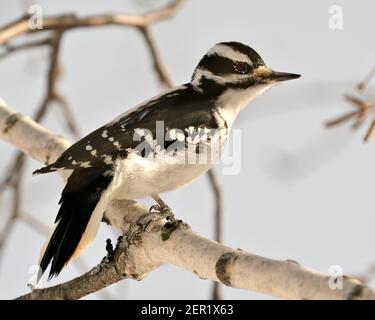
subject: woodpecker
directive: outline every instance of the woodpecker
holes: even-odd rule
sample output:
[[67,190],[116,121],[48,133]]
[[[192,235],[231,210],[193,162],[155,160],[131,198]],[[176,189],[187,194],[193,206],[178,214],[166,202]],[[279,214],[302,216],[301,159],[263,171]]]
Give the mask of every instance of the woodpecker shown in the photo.
[[186,185],[210,169],[219,158],[222,145],[226,140],[236,118],[240,112],[253,98],[279,82],[299,78],[299,74],[277,72],[268,68],[258,53],[250,47],[238,42],[221,42],[212,47],[202,58],[195,69],[190,82],[167,91],[140,104],[84,137],[69,148],[53,163],[33,172],[37,174],[68,170],[70,174],[59,201],[60,206],[55,222],[54,228],[41,250],[39,262],[40,269],[38,281],[51,263],[49,279],[58,275],[65,265],[80,254],[83,249],[90,243],[96,234],[105,209],[111,199],[135,199],[151,197],[162,207],[166,206],[158,195]]

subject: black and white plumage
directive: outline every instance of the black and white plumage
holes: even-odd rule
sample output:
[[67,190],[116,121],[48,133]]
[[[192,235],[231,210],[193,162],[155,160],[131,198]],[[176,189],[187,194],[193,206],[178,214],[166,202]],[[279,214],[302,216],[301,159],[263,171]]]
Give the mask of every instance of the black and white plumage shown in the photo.
[[168,91],[139,105],[91,133],[70,147],[53,163],[34,172],[45,173],[63,170],[70,170],[71,174],[61,195],[60,206],[53,231],[42,249],[39,264],[41,268],[40,277],[51,262],[50,277],[58,275],[66,263],[78,255],[91,242],[97,231],[106,206],[110,200],[115,198],[132,199],[156,196],[161,193],[173,190],[190,182],[211,168],[220,156],[221,147],[225,141],[239,112],[248,104],[250,100],[278,82],[300,77],[295,74],[275,72],[266,67],[262,59],[252,48],[237,42],[224,42],[216,45],[201,59],[193,74],[191,82]]

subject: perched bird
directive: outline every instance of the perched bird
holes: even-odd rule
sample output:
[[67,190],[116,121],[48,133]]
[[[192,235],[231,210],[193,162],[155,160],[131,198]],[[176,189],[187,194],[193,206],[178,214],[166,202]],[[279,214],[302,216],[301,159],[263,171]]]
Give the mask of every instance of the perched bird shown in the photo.
[[176,189],[190,182],[210,169],[220,156],[221,146],[225,141],[239,112],[255,97],[279,82],[299,78],[298,74],[276,72],[268,68],[257,52],[248,46],[237,42],[223,42],[215,45],[202,58],[196,68],[190,82],[163,93],[139,105],[81,139],[69,148],[53,163],[33,172],[37,174],[67,170],[71,173],[63,190],[59,204],[60,208],[55,221],[55,227],[42,249],[39,264],[40,268],[39,279],[51,262],[49,279],[58,275],[64,266],[79,254],[93,239],[97,231],[107,204],[112,199],[135,199],[147,197],[153,197],[161,207],[166,207],[158,194]]

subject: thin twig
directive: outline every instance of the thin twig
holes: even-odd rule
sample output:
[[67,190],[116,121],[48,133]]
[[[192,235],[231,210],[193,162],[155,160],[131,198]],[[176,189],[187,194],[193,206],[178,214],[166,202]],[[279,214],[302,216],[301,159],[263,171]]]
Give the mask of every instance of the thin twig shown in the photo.
[[12,196],[11,209],[10,216],[6,224],[4,229],[0,235],[0,261],[2,256],[4,246],[11,233],[10,232],[17,218],[17,217],[21,203],[21,183],[23,175],[25,161],[25,157],[23,153],[19,152],[16,156],[12,170],[7,178],[6,177],[2,183],[1,188],[2,190],[4,185],[6,185],[10,187],[12,191]]
[[6,243],[6,242],[11,234],[12,229],[15,221],[16,221],[16,217],[12,215],[7,221],[4,226],[2,231],[0,234],[0,262],[2,261],[1,257],[2,257],[4,247]]
[[14,46],[10,45],[4,45],[5,50],[1,53],[0,54],[0,60],[5,58],[9,56],[10,54],[28,49],[37,48],[44,46],[48,46],[51,45],[51,38],[47,38],[39,40],[24,43],[19,45]]
[[338,117],[327,121],[325,124],[326,127],[334,127],[350,120],[357,116],[358,112],[359,111],[353,111],[351,112],[350,112]]
[[78,140],[81,135],[78,128],[78,125],[73,115],[72,111],[67,102],[65,98],[61,95],[55,92],[54,96],[54,100],[63,112],[63,120],[64,118],[66,128],[72,133],[73,137],[77,139]]
[[[351,103],[356,109],[356,110],[345,114],[334,119],[330,120],[325,123],[326,127],[334,127],[349,121],[354,120],[352,127],[353,130],[360,128],[369,118],[371,114],[375,112],[375,103],[369,103],[361,99],[361,98],[350,95],[345,95],[345,99]],[[367,131],[363,141],[368,142],[374,131],[374,124],[375,120],[374,120]]]
[[35,231],[40,234],[44,236],[47,236],[51,230],[48,226],[37,219],[32,215],[29,213],[22,211],[18,213],[18,218]]
[[[212,169],[207,172],[211,187],[213,191],[215,200],[215,219],[214,217],[215,225],[215,229],[214,240],[220,243],[222,242],[222,231],[223,209],[223,200],[222,193],[219,182],[217,178],[213,169]],[[220,291],[220,284],[214,281],[212,291],[212,296],[211,294],[213,300],[217,300],[222,299]]]
[[155,71],[159,78],[159,81],[165,86],[169,88],[173,87],[174,85],[173,81],[168,72],[162,60],[154,39],[150,32],[148,26],[143,26],[145,27],[140,27],[139,29],[145,40],[146,44],[149,49],[149,51],[153,61],[153,66]]
[[364,141],[367,142],[369,141],[374,134],[375,132],[375,119],[374,119],[370,127],[365,136]]
[[374,67],[365,78],[365,79],[360,82],[357,86],[357,89],[360,91],[364,91],[370,82],[375,76],[375,67]]

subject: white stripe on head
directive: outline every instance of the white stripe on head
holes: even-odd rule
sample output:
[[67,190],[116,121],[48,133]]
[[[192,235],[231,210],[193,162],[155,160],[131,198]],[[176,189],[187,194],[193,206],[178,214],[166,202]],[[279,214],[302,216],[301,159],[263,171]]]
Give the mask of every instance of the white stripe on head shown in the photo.
[[228,74],[224,76],[220,75],[217,75],[206,69],[201,68],[197,68],[195,72],[193,78],[191,82],[193,85],[198,87],[202,79],[202,77],[213,80],[217,83],[221,85],[225,85],[225,84],[237,82],[241,80],[245,79],[249,76],[246,74]]
[[251,65],[253,64],[249,57],[247,55],[237,51],[232,48],[231,47],[224,44],[218,44],[213,47],[207,52],[207,55],[212,55],[216,54],[222,57],[225,57],[235,61],[245,62]]

